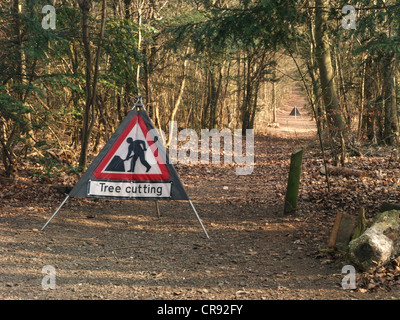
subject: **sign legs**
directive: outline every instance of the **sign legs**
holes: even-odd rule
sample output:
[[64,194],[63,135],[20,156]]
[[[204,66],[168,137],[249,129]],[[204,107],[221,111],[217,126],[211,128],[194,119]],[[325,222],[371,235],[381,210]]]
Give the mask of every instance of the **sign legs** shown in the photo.
[[159,208],[158,200],[155,200],[156,210],[158,219],[159,218],[161,217],[161,216]]
[[61,204],[51,217],[42,228],[41,231],[43,231],[49,223],[56,215],[66,202],[69,199],[70,195],[68,195]]
[[[50,222],[57,214],[67,201],[69,199],[70,195],[68,195],[54,213],[41,229],[42,232],[47,226]],[[210,239],[210,238],[199,216],[191,200],[189,200],[189,202],[194,212],[196,217],[200,224],[207,238]],[[155,201],[156,205],[157,213],[158,217],[160,217],[160,214],[158,202],[157,200]]]
[[197,218],[197,219],[199,222],[207,238],[210,239],[210,238],[198,214],[191,200],[189,200],[189,202]]

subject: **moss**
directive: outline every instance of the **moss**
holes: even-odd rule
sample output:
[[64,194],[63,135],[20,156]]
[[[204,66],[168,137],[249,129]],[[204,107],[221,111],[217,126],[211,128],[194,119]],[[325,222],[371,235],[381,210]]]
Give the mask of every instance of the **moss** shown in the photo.
[[400,224],[400,210],[389,210],[391,211],[387,211],[379,213],[374,219],[372,224],[384,222],[387,222],[388,219],[391,220],[393,219],[395,223]]

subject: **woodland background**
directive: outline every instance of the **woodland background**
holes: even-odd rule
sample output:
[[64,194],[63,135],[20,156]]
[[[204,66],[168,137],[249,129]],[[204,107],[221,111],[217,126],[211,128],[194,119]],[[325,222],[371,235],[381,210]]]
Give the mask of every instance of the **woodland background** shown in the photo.
[[[357,290],[342,290],[342,255],[325,250],[338,212],[357,216],[362,208],[368,218],[375,216],[385,202],[398,203],[400,182],[399,153],[399,90],[400,4],[394,0],[313,1],[271,0],[224,1],[212,0],[1,0],[0,8],[0,239],[1,299],[96,298],[181,299],[344,299],[399,299],[400,263],[396,261],[372,274],[357,274]],[[106,199],[75,199],[67,203],[45,233],[39,231],[52,212],[119,125],[136,100],[140,94],[155,126],[167,133],[166,145],[169,141],[169,121],[177,121],[178,128],[207,129],[255,129],[255,169],[251,175],[236,176],[234,164],[175,166],[211,236],[211,243],[203,237],[199,226],[189,217],[187,203],[161,203],[162,218],[157,217],[153,206],[143,201],[114,201]],[[282,215],[291,152],[305,145],[297,216]],[[57,290],[44,291],[41,285],[43,265],[57,266]],[[56,29],[44,29],[42,7],[51,4],[56,10]],[[341,11],[346,4],[355,7],[355,29],[344,29],[342,23],[350,14]],[[303,116],[299,121],[287,120],[296,102]],[[291,133],[285,130],[291,121]]]
[[[300,87],[307,100],[307,108],[317,124],[321,150],[336,164],[345,165],[348,154],[360,154],[362,145],[398,145],[399,121],[398,102],[400,30],[400,5],[397,1],[355,0],[350,4],[355,7],[356,29],[344,29],[342,25],[344,1],[310,0],[255,0],[251,1],[195,0],[5,0],[0,3],[0,175],[13,176],[24,166],[29,166],[31,173],[50,176],[63,165],[65,172],[77,173],[88,165],[88,154],[96,154],[118,126],[139,95],[143,95],[147,110],[156,127],[168,132],[170,121],[178,121],[178,128],[209,129],[256,129],[257,133],[276,122],[276,111],[285,95],[296,86]],[[56,29],[44,29],[42,6],[53,4],[56,10]]]

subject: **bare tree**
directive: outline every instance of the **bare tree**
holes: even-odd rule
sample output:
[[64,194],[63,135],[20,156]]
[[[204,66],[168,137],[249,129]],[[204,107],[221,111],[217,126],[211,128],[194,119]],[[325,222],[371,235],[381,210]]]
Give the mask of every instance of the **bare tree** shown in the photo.
[[342,165],[344,164],[346,154],[345,143],[345,127],[338,99],[336,83],[334,76],[334,71],[331,58],[328,24],[329,0],[316,0],[315,21],[316,60],[318,65],[320,77],[320,82],[322,90],[322,96],[326,110],[328,125],[335,157],[339,157]]

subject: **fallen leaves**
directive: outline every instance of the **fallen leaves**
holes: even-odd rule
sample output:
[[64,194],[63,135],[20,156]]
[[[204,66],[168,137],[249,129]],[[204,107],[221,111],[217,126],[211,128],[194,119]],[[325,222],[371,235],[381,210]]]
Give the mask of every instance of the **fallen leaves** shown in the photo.
[[[319,149],[305,147],[297,216],[276,218],[282,211],[286,187],[291,151],[309,142],[300,140],[292,141],[261,135],[255,139],[256,162],[253,174],[246,176],[236,176],[234,165],[196,165],[186,166],[178,164],[176,168],[182,181],[192,195],[204,204],[199,209],[206,218],[207,224],[217,238],[219,234],[227,234],[218,247],[213,244],[200,242],[195,233],[195,238],[185,237],[185,242],[192,241],[187,248],[175,243],[165,253],[157,241],[157,251],[153,252],[153,246],[121,245],[119,241],[104,250],[104,254],[122,255],[126,253],[129,267],[133,262],[159,261],[168,266],[170,270],[144,268],[152,271],[139,276],[162,285],[173,271],[179,270],[186,263],[183,258],[188,252],[198,258],[197,264],[185,266],[203,270],[197,288],[201,288],[204,282],[218,275],[209,285],[210,289],[197,289],[199,294],[209,297],[214,291],[232,287],[228,297],[246,298],[255,293],[244,286],[250,283],[255,287],[260,284],[260,277],[265,277],[267,268],[270,273],[268,285],[276,287],[273,280],[288,280],[292,272],[275,269],[289,261],[302,261],[313,259],[311,264],[295,265],[296,273],[301,267],[313,269],[314,264],[329,268],[342,257],[320,252],[327,244],[331,226],[338,209],[350,214],[358,214],[359,207],[365,207],[367,216],[375,216],[384,201],[399,199],[400,175],[398,162],[390,161],[390,154],[382,153],[361,158],[349,158],[346,166],[351,169],[374,173],[374,177],[368,176],[330,176],[331,192],[327,190],[326,177],[319,172],[323,165]],[[11,216],[17,214],[24,215],[46,210],[47,214],[65,198],[64,188],[51,188],[52,185],[72,184],[68,176],[61,174],[51,179],[37,179],[21,171],[21,177],[2,183],[0,191],[0,214]],[[359,279],[359,292],[374,292],[380,289],[391,290],[400,284],[399,265],[390,265],[374,274],[366,275]],[[87,217],[81,223],[91,226],[104,221],[109,225],[110,218],[87,209],[98,205],[95,200],[76,199],[67,204],[71,207],[84,203],[80,217]],[[146,243],[149,234],[154,234],[154,229],[144,234],[149,222],[148,218],[128,225],[124,224],[122,230],[134,227],[136,240]],[[188,293],[181,288],[168,290],[172,296],[186,297]],[[84,252],[95,246],[93,240],[78,245]],[[177,235],[169,223],[164,226],[169,235]],[[230,268],[234,279],[229,278],[229,286],[224,274]],[[229,240],[236,244],[234,249],[227,248]],[[185,251],[170,252],[176,246]],[[30,229],[35,237],[39,229]],[[310,291],[317,285],[310,282]],[[282,284],[279,289],[290,290]],[[48,250],[37,255],[48,255]],[[237,233],[238,239],[230,238]],[[135,215],[139,220],[145,216]],[[119,227],[120,221],[113,223]],[[248,239],[248,243],[244,243],[243,239]],[[105,265],[106,270],[112,268]],[[224,262],[224,268],[219,269]]]
[[400,257],[389,263],[389,264],[378,269],[372,273],[363,273],[359,278],[357,282],[357,291],[362,293],[373,292],[379,289],[382,289],[388,291],[398,290],[400,287],[400,267],[398,263]]

